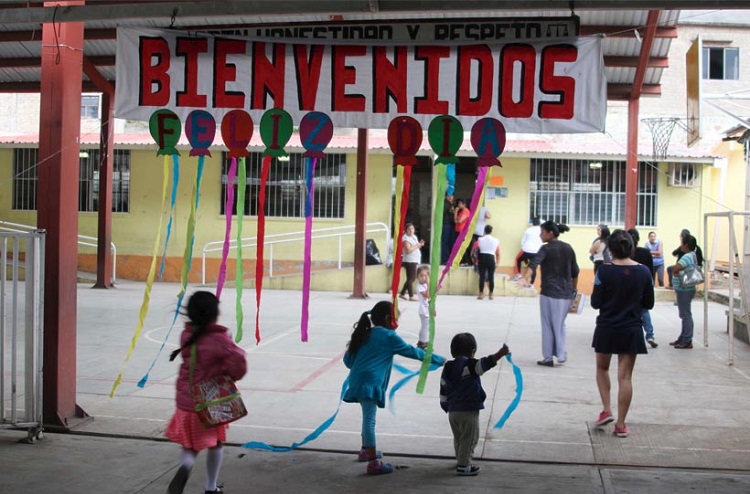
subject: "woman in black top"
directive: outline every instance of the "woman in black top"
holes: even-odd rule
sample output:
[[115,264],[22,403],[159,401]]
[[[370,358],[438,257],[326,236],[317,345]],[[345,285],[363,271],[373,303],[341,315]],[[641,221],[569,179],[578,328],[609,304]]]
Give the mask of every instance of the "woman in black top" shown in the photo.
[[596,353],[596,380],[603,408],[595,425],[602,426],[615,421],[611,411],[609,370],[612,354],[618,354],[618,414],[614,433],[619,437],[627,437],[628,431],[625,422],[632,398],[632,374],[637,354],[647,353],[642,327],[641,314],[643,309],[652,309],[654,302],[654,294],[652,278],[648,268],[630,259],[634,249],[632,238],[627,232],[618,229],[613,232],[608,241],[608,246],[612,256],[612,263],[602,265],[597,272],[594,288],[591,298],[591,304],[594,309],[599,309],[592,345]]

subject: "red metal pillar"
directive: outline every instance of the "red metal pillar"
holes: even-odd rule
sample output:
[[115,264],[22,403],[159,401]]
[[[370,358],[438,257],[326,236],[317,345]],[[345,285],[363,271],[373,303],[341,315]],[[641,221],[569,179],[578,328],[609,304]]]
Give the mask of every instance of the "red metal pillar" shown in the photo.
[[354,269],[353,292],[350,298],[368,298],[365,289],[365,259],[366,225],[367,187],[368,141],[368,129],[358,129],[357,169],[356,192],[355,221],[354,249]]
[[98,168],[99,176],[98,221],[97,248],[97,280],[93,288],[108,288],[112,286],[112,259],[111,246],[112,206],[112,178],[114,155],[113,141],[114,127],[114,94],[106,92],[102,94],[101,103],[102,110],[100,140],[100,148]]
[[[47,231],[45,263],[43,389],[43,419],[46,426],[69,428],[73,420],[86,415],[76,404],[77,248],[78,217],[79,143],[82,75],[83,23],[44,23],[42,31],[42,49],[39,152],[38,159],[38,227]],[[62,8],[69,5],[83,5],[83,1],[55,2]],[[45,6],[53,6],[52,2],[45,2]]]
[[631,98],[628,102],[628,116],[627,149],[625,187],[625,229],[635,228],[637,220],[638,165],[638,136],[639,114],[639,99],[635,98]]

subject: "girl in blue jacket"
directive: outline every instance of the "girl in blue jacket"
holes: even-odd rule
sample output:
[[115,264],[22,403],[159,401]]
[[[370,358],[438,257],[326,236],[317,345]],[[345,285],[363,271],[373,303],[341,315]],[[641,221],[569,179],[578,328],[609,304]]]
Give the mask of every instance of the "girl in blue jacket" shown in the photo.
[[[359,453],[359,461],[368,461],[367,474],[385,474],[393,472],[393,465],[380,460],[381,455],[376,449],[375,428],[377,407],[384,408],[386,392],[390,378],[394,354],[417,360],[424,359],[425,351],[405,342],[395,331],[396,322],[393,317],[393,304],[388,301],[380,301],[369,311],[363,313],[355,325],[343,359],[344,363],[350,370],[348,387],[342,400],[352,403],[360,403],[362,410],[362,447]],[[432,354],[431,364],[442,365],[446,359],[438,355]]]

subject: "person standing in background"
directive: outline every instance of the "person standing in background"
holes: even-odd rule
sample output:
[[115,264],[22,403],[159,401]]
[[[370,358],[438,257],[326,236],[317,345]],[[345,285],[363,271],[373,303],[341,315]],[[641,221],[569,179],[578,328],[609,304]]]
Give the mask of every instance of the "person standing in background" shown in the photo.
[[450,254],[453,243],[455,226],[454,215],[455,210],[454,203],[454,198],[452,194],[446,194],[445,197],[443,207],[443,224],[441,236],[441,265],[445,265]]
[[[456,199],[456,207],[454,211],[454,221],[455,227],[451,244],[451,250],[454,247],[459,235],[463,229],[468,227],[471,216],[471,212],[466,205],[466,202],[462,199]],[[460,265],[466,265],[470,264],[469,254],[470,249],[468,249],[463,254],[460,260]]]
[[601,224],[597,228],[598,237],[593,242],[590,248],[589,253],[591,254],[594,265],[594,275],[601,265],[611,260],[608,250],[607,244],[607,240],[610,234],[610,231],[607,225]]
[[417,268],[421,260],[421,248],[424,244],[424,241],[417,238],[413,224],[407,223],[405,226],[405,231],[402,240],[402,264],[406,271],[407,278],[400,292],[399,298],[407,300],[406,295],[407,291],[411,301],[418,301],[414,293],[414,285],[417,275]]
[[479,253],[478,263],[479,281],[479,293],[477,298],[480,300],[484,298],[484,289],[485,281],[488,285],[488,296],[491,301],[494,297],[494,276],[497,265],[500,259],[500,241],[491,235],[493,229],[491,225],[485,225],[484,235],[477,240],[477,246]]
[[[686,237],[691,236],[689,229],[682,229],[680,235],[680,240],[681,244],[672,252],[672,256],[677,258],[678,263],[685,253],[686,252],[681,249]],[[697,244],[697,240],[693,250],[695,253],[698,267],[702,267],[703,263],[703,257],[701,248]],[[668,266],[667,270],[669,285],[670,289],[674,288],[673,280],[674,274],[674,266]]]
[[664,287],[664,266],[663,245],[661,241],[657,239],[655,232],[651,231],[648,235],[648,240],[644,246],[649,250],[652,257],[653,263],[654,281],[657,282],[659,287]]
[[529,286],[532,273],[539,266],[542,271],[542,281],[540,297],[540,314],[542,330],[542,346],[543,360],[537,361],[538,365],[554,367],[553,357],[557,357],[558,364],[564,363],[567,359],[565,320],[572,300],[576,297],[579,270],[574,249],[568,244],[558,240],[560,234],[570,230],[567,225],[559,225],[550,220],[541,224],[541,238],[544,243],[525,271],[522,284]]
[[[639,233],[637,229],[633,228],[626,232],[631,235],[634,247],[634,251],[631,259],[647,267],[652,275],[652,284],[653,282],[653,270],[654,272],[653,259],[650,250],[644,247],[638,247],[639,239]],[[650,314],[650,310],[643,308],[641,314],[642,325],[645,332],[646,342],[653,348],[657,348],[658,346],[655,340],[653,326]]]
[[[516,273],[513,280],[516,281],[522,278],[521,271],[521,267],[524,262],[528,264],[531,260],[538,252],[542,245],[541,234],[540,221],[539,217],[534,216],[531,220],[531,225],[525,231],[521,240],[521,249],[516,257],[515,264]],[[533,272],[530,281],[531,285],[535,284],[536,272]]]
[[482,206],[477,215],[477,220],[474,232],[472,236],[471,246],[474,246],[479,237],[485,235],[484,228],[486,224],[486,220],[492,218],[490,213],[485,206]]

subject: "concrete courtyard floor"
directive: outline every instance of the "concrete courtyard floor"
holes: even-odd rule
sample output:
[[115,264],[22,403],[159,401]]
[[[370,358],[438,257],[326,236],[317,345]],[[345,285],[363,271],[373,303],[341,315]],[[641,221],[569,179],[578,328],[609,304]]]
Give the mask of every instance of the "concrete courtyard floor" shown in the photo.
[[[628,418],[629,438],[614,438],[611,427],[599,430],[592,425],[601,407],[594,377],[594,354],[590,345],[597,312],[589,307],[567,319],[569,361],[553,368],[537,366],[541,345],[537,297],[499,297],[491,301],[465,296],[438,296],[435,353],[449,355],[449,341],[456,332],[471,331],[477,338],[481,356],[495,351],[505,341],[524,376],[521,404],[502,429],[492,428],[516,393],[512,369],[505,360],[482,378],[488,397],[480,418],[484,429],[474,459],[483,469],[477,478],[455,477],[452,439],[447,419],[438,404],[439,374],[430,373],[424,394],[416,394],[414,381],[397,393],[392,414],[388,409],[378,411],[377,444],[388,460],[408,468],[383,477],[366,476],[355,455],[360,443],[360,408],[344,403],[334,423],[320,438],[291,453],[269,453],[240,447],[249,440],[284,446],[300,441],[337,410],[341,385],[348,373],[341,359],[354,322],[377,301],[390,298],[386,293],[371,294],[368,299],[350,299],[348,293],[313,292],[310,301],[309,342],[300,342],[301,292],[264,290],[260,310],[261,344],[255,343],[255,291],[244,290],[244,336],[240,344],[247,350],[249,371],[239,385],[250,414],[230,427],[222,476],[226,492],[453,492],[463,488],[478,492],[650,493],[675,492],[750,493],[750,346],[737,340],[733,365],[729,367],[725,306],[708,303],[708,347],[704,347],[703,301],[694,300],[695,337],[693,350],[676,350],[667,344],[678,336],[680,322],[673,302],[657,302],[652,315],[659,347],[638,358],[634,375],[634,398]],[[132,340],[145,287],[143,283],[122,282],[113,290],[95,290],[81,284],[78,288],[77,403],[92,417],[67,434],[49,432],[32,445],[19,443],[26,433],[0,429],[0,483],[3,492],[56,493],[101,492],[109,493],[164,492],[177,464],[178,448],[161,436],[174,408],[174,385],[178,364],[167,361],[182,328],[181,318],[167,337],[180,286],[156,283],[143,332],[114,399],[108,396]],[[415,343],[419,322],[415,302],[401,302],[400,335]],[[235,292],[228,287],[223,291],[220,322],[235,328]],[[186,492],[202,492],[205,468],[201,456]],[[167,339],[144,389],[136,386]],[[418,362],[397,357],[396,362],[417,370]],[[613,388],[616,393],[616,365],[612,364]],[[394,372],[392,384],[401,376]]]

